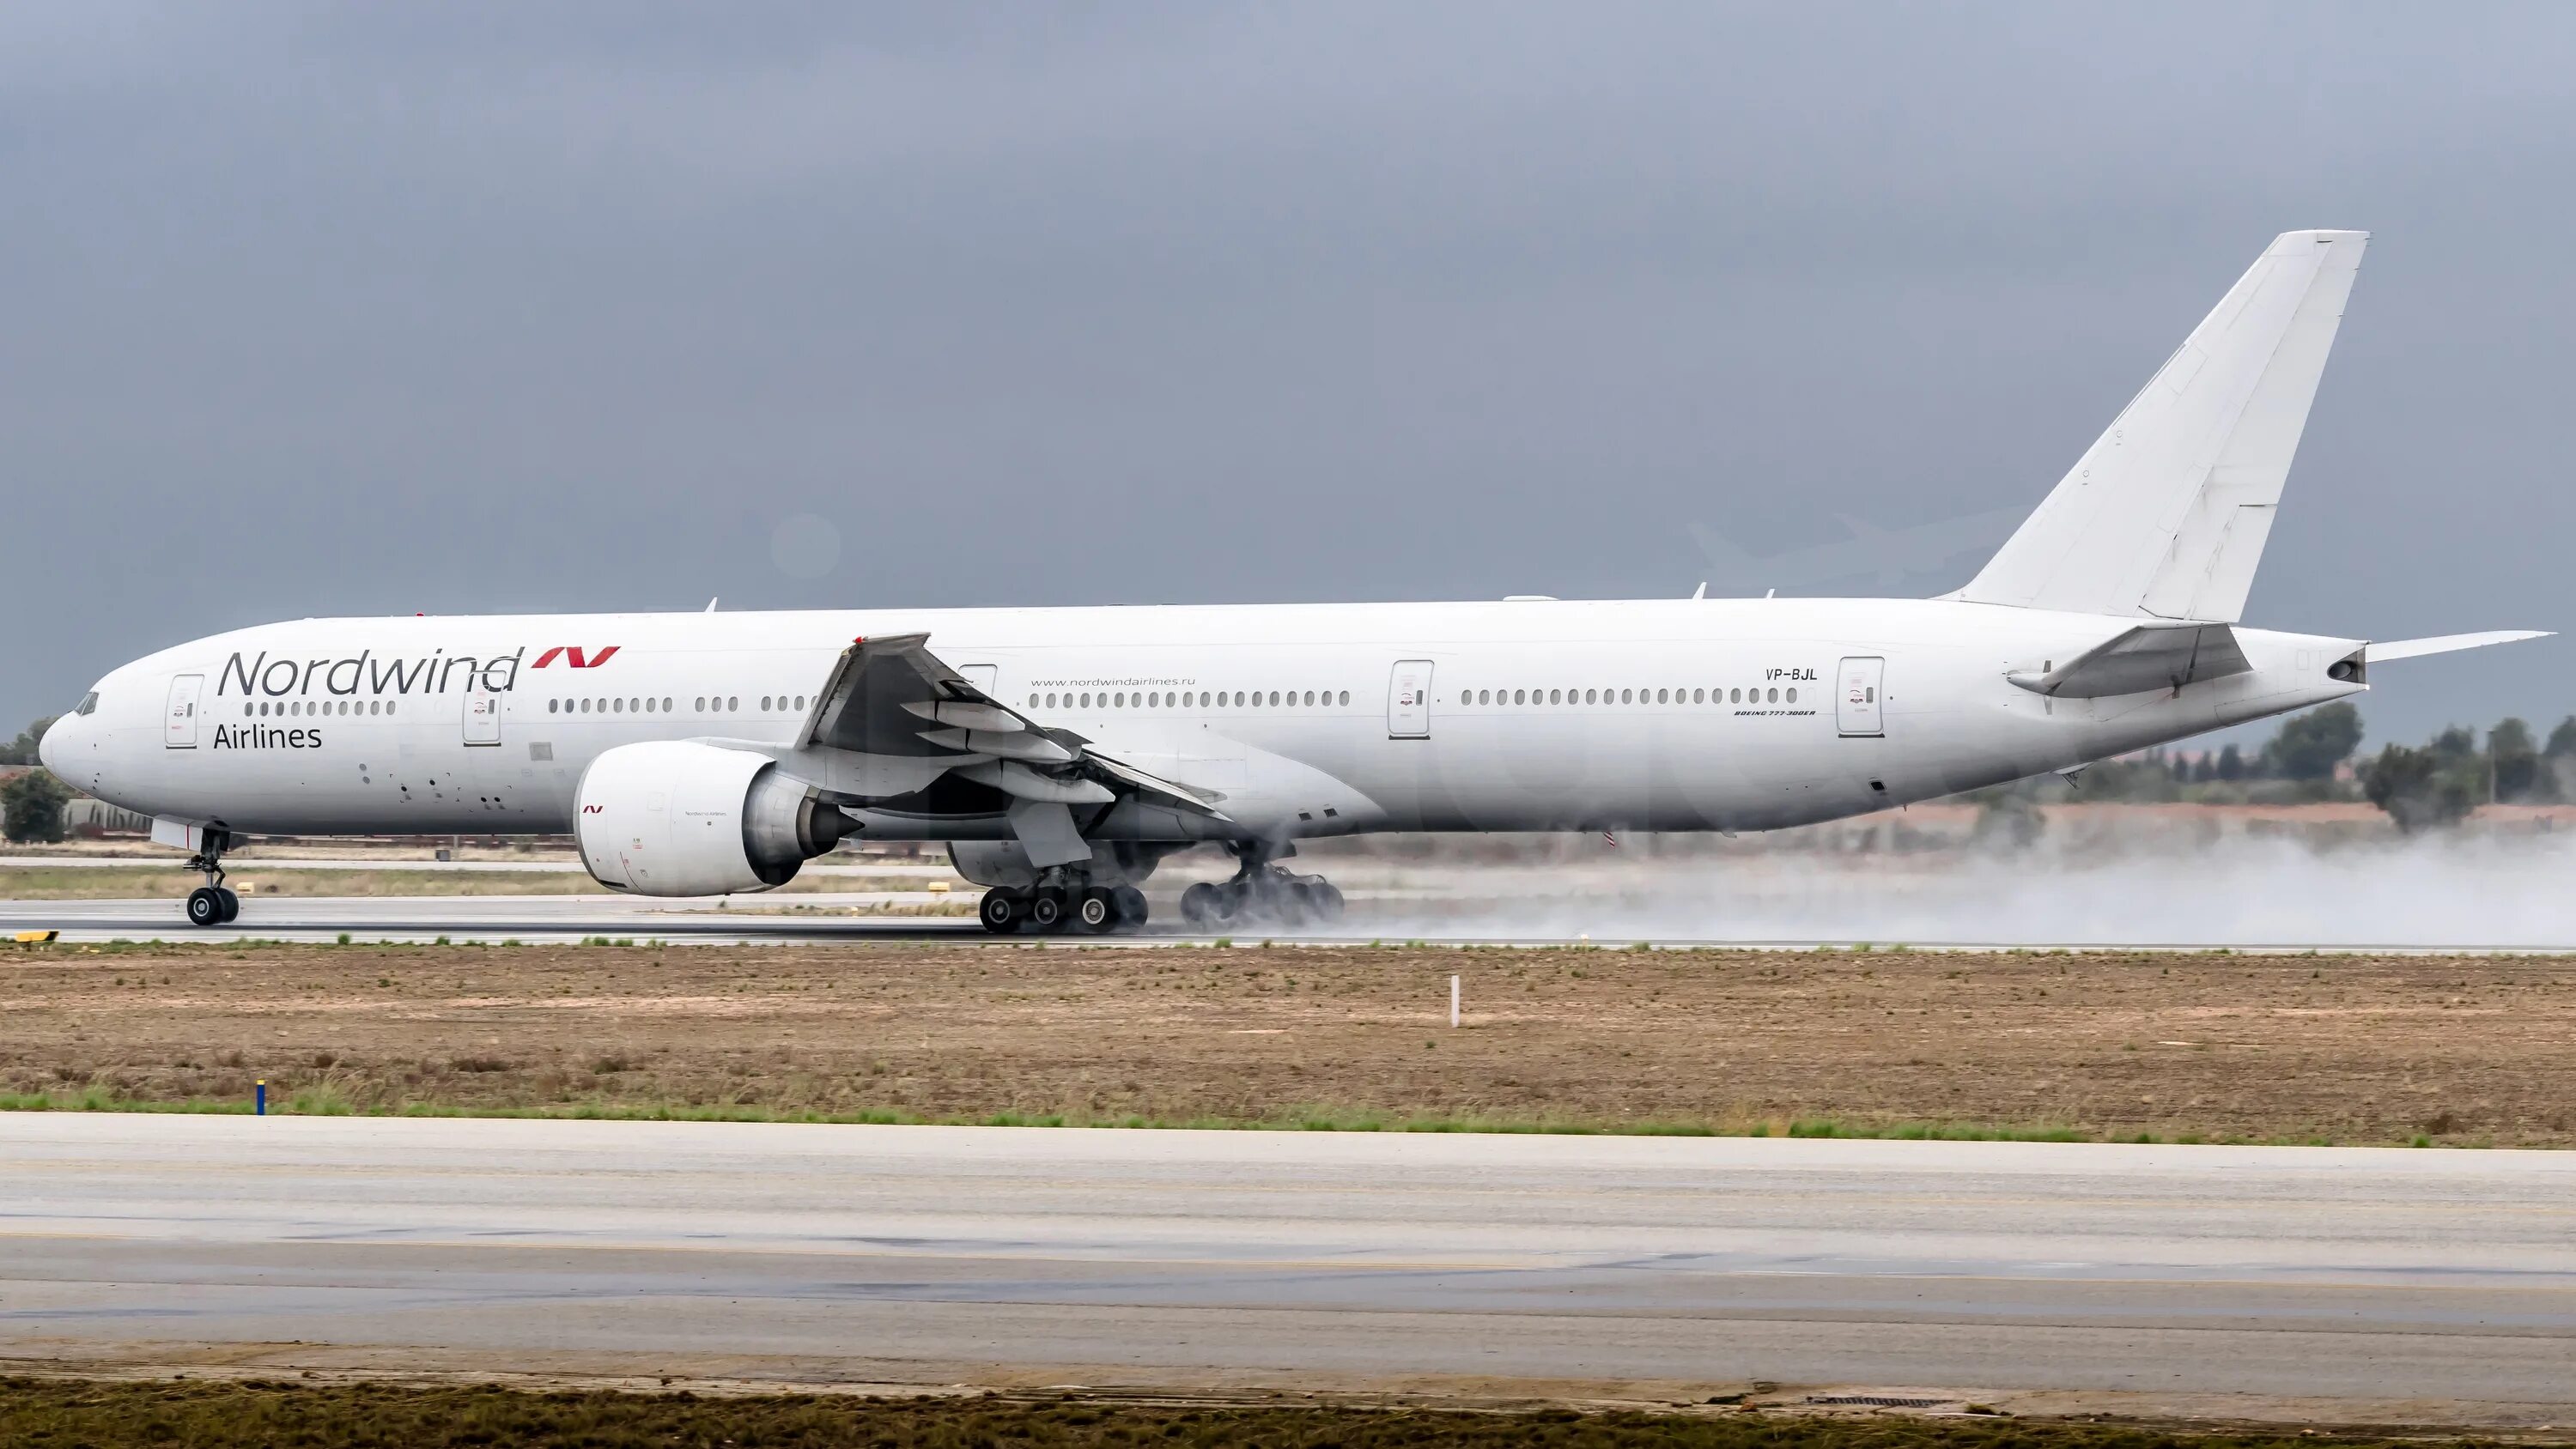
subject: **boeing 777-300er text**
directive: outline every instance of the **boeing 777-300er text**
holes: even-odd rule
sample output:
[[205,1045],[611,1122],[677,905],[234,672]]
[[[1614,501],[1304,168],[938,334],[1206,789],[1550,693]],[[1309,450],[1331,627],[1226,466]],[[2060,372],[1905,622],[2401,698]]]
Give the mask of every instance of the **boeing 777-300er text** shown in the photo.
[[1834,819],[2052,771],[2355,694],[2386,661],[2538,636],[2513,631],[2388,643],[2250,629],[2238,622],[2367,239],[2360,232],[2311,231],[2277,237],[1973,580],[1933,600],[1727,599],[630,614],[304,620],[239,630],[166,649],[111,672],[42,738],[43,761],[72,786],[156,819],[155,840],[193,851],[192,922],[220,925],[238,912],[220,860],[242,834],[572,832],[589,873],[613,890],[679,898],[774,888],[842,839],[944,842],[991,930],[1108,930],[1144,921],[1142,882],[1168,854],[1211,842],[1240,859],[1231,881],[1191,886],[1180,907],[1192,924],[1331,918],[1339,892],[1277,866],[1301,838],[1380,831],[1759,830]]

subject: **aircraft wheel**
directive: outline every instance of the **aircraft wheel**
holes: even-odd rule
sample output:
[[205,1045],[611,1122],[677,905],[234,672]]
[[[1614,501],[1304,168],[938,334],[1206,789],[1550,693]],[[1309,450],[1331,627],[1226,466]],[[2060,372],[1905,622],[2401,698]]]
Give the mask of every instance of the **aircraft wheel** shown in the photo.
[[1224,889],[1213,883],[1202,881],[1188,887],[1181,897],[1181,910],[1184,921],[1195,928],[1205,929],[1222,923],[1230,913],[1227,907]]
[[1339,920],[1343,913],[1345,904],[1342,893],[1328,881],[1317,879],[1307,884],[1300,892],[1304,905],[1320,922],[1331,922]]
[[237,919],[240,911],[240,903],[238,895],[227,887],[218,886],[214,888],[220,900],[222,908],[220,924],[228,924]]
[[1132,929],[1144,926],[1149,919],[1149,905],[1142,891],[1132,886],[1122,886],[1114,889],[1112,893],[1119,925]]
[[1027,922],[1036,930],[1049,932],[1061,929],[1065,923],[1067,913],[1065,900],[1062,892],[1050,889],[1037,891],[1028,904]]
[[215,888],[208,886],[194,889],[186,899],[185,909],[188,920],[194,925],[204,927],[220,924],[224,919],[222,901]]
[[979,921],[988,933],[1002,935],[1015,933],[1029,913],[1017,893],[1004,888],[995,888],[986,891],[979,904]]
[[1083,932],[1090,934],[1105,934],[1119,923],[1120,914],[1114,894],[1108,889],[1095,887],[1083,890],[1072,906],[1075,922]]

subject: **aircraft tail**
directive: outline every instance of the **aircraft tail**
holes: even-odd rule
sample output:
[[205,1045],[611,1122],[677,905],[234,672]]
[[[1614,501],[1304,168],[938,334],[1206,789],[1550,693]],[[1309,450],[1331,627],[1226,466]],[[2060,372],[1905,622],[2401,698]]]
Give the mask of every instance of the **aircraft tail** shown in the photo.
[[2240,618],[2281,493],[2368,237],[2358,231],[2300,231],[2278,236],[1970,584],[1950,597],[1977,602],[2092,613],[2233,623]]

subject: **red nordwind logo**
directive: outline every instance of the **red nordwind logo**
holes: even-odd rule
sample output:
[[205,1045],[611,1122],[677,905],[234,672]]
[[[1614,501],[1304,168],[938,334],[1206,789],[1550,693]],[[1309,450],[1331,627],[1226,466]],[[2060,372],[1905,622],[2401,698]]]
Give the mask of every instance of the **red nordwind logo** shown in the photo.
[[611,645],[600,650],[594,655],[587,656],[581,646],[558,646],[545,650],[531,667],[539,669],[547,667],[561,657],[571,668],[578,669],[596,667],[605,663],[617,652],[620,646]]

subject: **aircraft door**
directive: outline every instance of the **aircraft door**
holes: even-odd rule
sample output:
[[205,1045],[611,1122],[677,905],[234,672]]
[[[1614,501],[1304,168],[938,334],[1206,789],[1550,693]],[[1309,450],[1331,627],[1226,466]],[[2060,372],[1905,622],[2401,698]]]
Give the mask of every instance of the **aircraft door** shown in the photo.
[[1434,663],[1427,660],[1398,661],[1392,668],[1388,707],[1388,731],[1390,738],[1427,738],[1430,733],[1430,703]]
[[187,674],[174,677],[169,694],[165,719],[165,747],[177,749],[195,748],[198,740],[198,710],[202,686],[202,674]]
[[463,707],[463,743],[470,746],[497,746],[500,742],[502,697],[499,692],[478,687],[466,690]]
[[999,696],[995,692],[998,687],[998,665],[986,663],[961,665],[958,672],[967,682],[990,698],[998,700]]
[[1884,659],[1880,657],[1854,657],[1841,660],[1837,671],[1836,716],[1839,733],[1845,737],[1874,737],[1883,735],[1883,689]]

